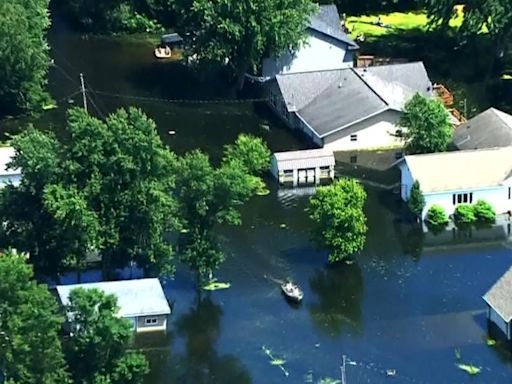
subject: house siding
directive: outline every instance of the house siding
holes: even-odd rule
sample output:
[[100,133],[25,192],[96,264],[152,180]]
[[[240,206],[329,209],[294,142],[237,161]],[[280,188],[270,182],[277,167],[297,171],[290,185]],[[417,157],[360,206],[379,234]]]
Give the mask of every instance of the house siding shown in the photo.
[[[468,194],[472,193],[472,198],[471,203],[473,204],[480,200],[484,200],[493,206],[497,214],[512,211],[512,198],[512,189],[509,195],[509,190],[512,186],[512,180],[509,179],[501,185],[495,187],[483,188],[472,188],[432,193],[424,193],[425,201],[425,206],[422,215],[422,219],[425,219],[428,211],[433,205],[438,205],[442,207],[447,215],[452,215],[459,204],[456,197],[455,205],[453,202],[453,195],[466,193]],[[401,197],[403,201],[409,200],[410,193],[414,179],[405,161],[400,164],[401,178]],[[419,181],[421,186],[421,179]]]
[[[137,333],[155,331],[165,331],[167,327],[167,315],[153,315],[149,316],[141,316],[136,319],[136,329],[135,329]],[[150,324],[146,324],[146,319],[156,319],[156,323]]]
[[277,58],[267,58],[263,60],[263,66],[262,75],[265,77],[273,77],[278,74],[284,74],[344,68],[353,66],[353,53],[348,50],[348,45],[344,43],[313,30],[308,30],[308,36],[307,40],[304,44],[295,54],[289,53],[284,54]]
[[[403,146],[403,142],[400,138],[396,136],[397,130],[397,125],[400,115],[399,111],[383,111],[383,112],[364,120],[338,132],[333,133],[323,138],[324,147],[334,151],[363,150],[385,148],[398,148]],[[351,135],[357,135],[357,140],[351,140]]]
[[510,325],[491,307],[489,307],[488,318],[488,320],[495,324],[503,333],[507,338],[507,340],[510,340],[511,338],[509,330]]

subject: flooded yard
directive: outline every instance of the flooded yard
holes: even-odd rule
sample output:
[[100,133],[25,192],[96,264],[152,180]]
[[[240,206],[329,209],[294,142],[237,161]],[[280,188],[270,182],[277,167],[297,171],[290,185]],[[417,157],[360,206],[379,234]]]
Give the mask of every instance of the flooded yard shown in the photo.
[[[146,384],[199,383],[315,383],[326,376],[339,379],[342,356],[347,356],[347,383],[382,383],[386,378],[386,369],[396,369],[393,381],[399,383],[509,383],[512,376],[512,357],[504,345],[487,346],[486,307],[481,297],[512,263],[511,244],[505,236],[484,244],[444,241],[440,247],[432,238],[419,236],[406,224],[398,222],[397,195],[367,186],[368,200],[366,207],[369,230],[366,246],[355,264],[327,267],[327,253],[316,247],[309,237],[311,223],[305,211],[308,198],[289,191],[278,191],[269,179],[270,195],[253,198],[243,209],[243,226],[235,228],[218,228],[228,260],[217,273],[217,277],[232,284],[230,289],[208,293],[197,291],[193,274],[179,266],[175,277],[164,281],[165,293],[175,303],[168,335],[138,340],[150,359],[151,371]],[[264,137],[272,150],[305,148],[308,144],[296,138],[274,120],[259,103],[204,103],[172,102],[164,100],[233,99],[233,95],[221,83],[198,79],[179,65],[156,62],[152,56],[152,46],[145,41],[81,37],[64,30],[54,30],[50,39],[57,67],[52,70],[50,86],[55,99],[61,101],[61,108],[44,116],[38,123],[60,129],[67,105],[80,103],[80,95],[69,96],[78,90],[78,74],[83,71],[95,105],[90,106],[92,112],[101,116],[120,106],[137,105],[158,123],[163,140],[178,153],[195,148],[205,149],[216,159],[224,146],[243,131]],[[274,280],[289,277],[300,283],[305,295],[302,305],[292,306],[286,302]],[[457,350],[463,361],[483,368],[480,375],[473,377],[455,367]],[[286,362],[280,367],[272,364],[263,347]],[[82,275],[83,282],[98,278],[96,273]],[[11,130],[19,123],[10,121],[1,128]],[[138,99],[131,96],[161,99],[157,100]]]

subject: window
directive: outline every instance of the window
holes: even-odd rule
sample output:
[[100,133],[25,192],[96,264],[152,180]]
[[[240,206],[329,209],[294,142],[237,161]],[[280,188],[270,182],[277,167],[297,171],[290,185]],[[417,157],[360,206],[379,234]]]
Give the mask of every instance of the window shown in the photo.
[[357,134],[351,134],[350,137],[350,141],[357,141]]
[[158,319],[156,318],[146,318],[145,321],[145,325],[149,326],[153,326],[158,324]]
[[357,155],[354,155],[350,156],[350,163],[352,164],[357,163]]
[[509,201],[511,198],[511,194],[512,190],[511,192],[511,187],[508,187],[508,197]]
[[467,203],[471,204],[473,201],[473,194],[472,192],[470,193],[465,193],[453,194],[452,197],[452,201],[453,205],[465,203]]

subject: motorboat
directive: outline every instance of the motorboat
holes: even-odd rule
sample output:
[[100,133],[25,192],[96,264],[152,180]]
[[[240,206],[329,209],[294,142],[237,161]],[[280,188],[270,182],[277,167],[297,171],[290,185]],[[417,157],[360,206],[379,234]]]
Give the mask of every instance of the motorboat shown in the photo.
[[281,284],[281,289],[286,298],[294,302],[300,302],[303,298],[303,292],[298,285],[293,283],[289,281],[285,282],[285,283]]
[[172,57],[172,49],[167,46],[159,46],[155,48],[154,53],[155,57],[159,59],[167,59]]

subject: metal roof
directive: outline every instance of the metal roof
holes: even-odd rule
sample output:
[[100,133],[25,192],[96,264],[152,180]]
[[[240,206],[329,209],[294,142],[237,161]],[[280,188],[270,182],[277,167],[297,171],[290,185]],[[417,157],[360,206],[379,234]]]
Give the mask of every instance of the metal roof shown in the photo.
[[170,34],[165,34],[161,36],[161,43],[164,44],[180,43],[184,40],[183,39],[178,33],[172,33]]
[[279,170],[284,170],[304,168],[313,168],[325,166],[334,166],[335,161],[333,152],[322,148],[322,149],[303,150],[283,152],[278,152],[273,154]]
[[342,30],[338,11],[336,5],[332,4],[319,6],[318,12],[313,15],[310,20],[309,28],[345,43],[349,45],[351,49],[356,49],[360,47]]
[[90,289],[95,288],[100,290],[108,294],[112,294],[116,296],[118,300],[118,305],[120,309],[119,314],[122,317],[132,317],[169,314],[171,313],[170,308],[158,278],[149,278],[143,279],[103,282],[66,285],[61,285],[56,287],[58,294],[63,305],[69,304],[69,295],[72,290],[78,288]]
[[413,94],[417,92],[428,97],[432,96],[432,86],[422,62],[416,62],[363,68],[350,68],[311,72],[277,75],[276,80],[289,111],[297,113],[320,137],[324,137],[386,110],[390,109],[400,111]]
[[414,180],[418,180],[424,193],[429,193],[497,187],[510,177],[512,169],[512,146],[504,148],[498,148],[437,153],[405,156],[404,161],[409,169]]
[[494,108],[489,108],[456,128],[453,140],[454,145],[459,149],[477,149],[497,147],[503,147],[512,145],[512,116]]
[[499,279],[483,297],[484,300],[507,322],[512,321],[512,267],[510,267],[506,273]]
[[7,169],[7,164],[10,163],[13,158],[15,154],[15,151],[13,147],[0,147],[0,176],[18,175],[22,174],[20,169]]

